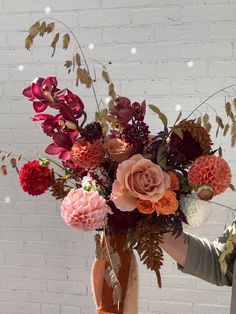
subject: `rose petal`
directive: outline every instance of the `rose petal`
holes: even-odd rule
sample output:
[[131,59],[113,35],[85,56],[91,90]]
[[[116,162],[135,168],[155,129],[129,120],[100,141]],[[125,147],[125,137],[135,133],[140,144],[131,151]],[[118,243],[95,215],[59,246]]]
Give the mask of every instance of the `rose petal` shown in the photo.
[[136,207],[137,198],[133,197],[127,193],[123,189],[123,192],[121,186],[117,180],[115,180],[112,187],[112,200],[115,204],[117,208],[118,208],[122,211],[131,211],[135,209]]

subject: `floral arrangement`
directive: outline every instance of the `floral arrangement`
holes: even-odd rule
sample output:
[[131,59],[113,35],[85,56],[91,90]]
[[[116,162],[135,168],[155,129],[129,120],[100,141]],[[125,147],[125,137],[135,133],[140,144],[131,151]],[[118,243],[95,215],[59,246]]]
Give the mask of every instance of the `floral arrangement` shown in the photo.
[[[197,227],[206,220],[210,212],[210,199],[222,193],[229,187],[234,190],[231,180],[231,171],[228,164],[222,157],[222,148],[213,149],[213,144],[210,134],[211,127],[210,118],[207,113],[194,119],[190,115],[183,119],[181,111],[174,124],[170,126],[166,115],[155,105],[147,106],[163,124],[163,128],[151,133],[145,119],[147,108],[146,101],[140,103],[116,94],[115,89],[108,72],[104,67],[102,75],[107,84],[110,101],[107,108],[101,109],[95,97],[98,106],[93,120],[87,122],[86,106],[80,97],[66,88],[59,88],[56,76],[38,77],[23,91],[23,95],[32,103],[35,114],[31,120],[41,123],[41,130],[49,139],[49,144],[45,149],[45,153],[56,158],[56,161],[48,157],[27,161],[19,171],[17,164],[21,157],[11,159],[12,166],[18,170],[21,188],[30,195],[37,196],[49,190],[56,199],[61,199],[61,216],[66,224],[83,231],[103,231],[105,238],[113,233],[121,231],[127,233],[126,250],[135,249],[145,265],[156,273],[159,286],[161,286],[160,268],[163,262],[163,255],[160,244],[164,233],[170,232],[177,237],[182,231],[182,222]],[[76,85],[80,83],[94,90],[93,80],[82,51],[74,55],[72,59],[64,63],[69,72],[76,71]],[[230,131],[232,147],[236,140],[235,102],[226,102],[225,107],[229,122],[224,124],[222,118],[216,115],[217,135],[221,129],[224,136]],[[111,285],[119,290],[117,283],[117,275],[120,264],[115,262],[114,254],[105,252],[109,247],[101,236],[96,236],[97,249],[109,265],[109,272],[116,276],[107,276],[108,281],[112,279]],[[55,26],[53,22],[47,25],[45,21],[36,23],[30,28],[26,43],[27,50],[31,47],[35,36],[53,32]],[[63,48],[67,48],[70,41],[70,35],[66,33],[63,37]],[[58,32],[51,43],[54,54],[59,37]],[[2,164],[1,170],[3,174],[7,173],[6,165]],[[120,299],[120,294],[113,294],[114,302]],[[3,161],[12,154],[4,154]],[[83,56],[85,68],[81,60]]]

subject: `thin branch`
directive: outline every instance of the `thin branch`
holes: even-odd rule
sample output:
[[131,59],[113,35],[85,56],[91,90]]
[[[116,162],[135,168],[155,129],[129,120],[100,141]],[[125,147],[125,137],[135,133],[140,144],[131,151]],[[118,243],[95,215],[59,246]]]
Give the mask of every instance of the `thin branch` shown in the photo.
[[221,89],[212,94],[199,104],[185,119],[186,120],[197,110],[205,103],[210,99],[214,97],[216,95],[221,92],[225,92],[226,89],[231,88],[235,86],[236,86],[236,82],[235,84],[232,84]]
[[[53,20],[64,26],[70,32],[74,38],[81,52],[87,71],[91,78],[89,67],[85,56],[85,55],[81,46],[78,39],[77,38],[75,34],[66,24],[59,20],[55,18],[49,17],[51,18],[46,18],[46,19]],[[96,93],[94,86],[93,81],[91,83],[92,88],[96,103],[98,111],[100,112],[99,104],[98,101]],[[39,20],[41,21],[45,19],[44,18],[43,18]]]
[[[230,210],[234,212],[236,212],[236,208],[233,208],[229,206],[225,205],[221,203],[209,200],[210,201],[205,201],[211,203],[215,205],[223,207]],[[193,199],[200,200],[199,198],[191,196],[188,196]]]

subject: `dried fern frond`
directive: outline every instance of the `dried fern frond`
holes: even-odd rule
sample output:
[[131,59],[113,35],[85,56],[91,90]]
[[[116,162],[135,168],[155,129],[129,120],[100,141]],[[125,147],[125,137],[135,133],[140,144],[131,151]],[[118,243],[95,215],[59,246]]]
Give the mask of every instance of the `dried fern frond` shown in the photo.
[[[13,157],[11,156],[14,155],[13,152],[10,152],[0,151],[0,158],[2,162],[5,161],[5,162],[8,161],[10,163],[11,167],[15,169],[18,175],[19,173],[19,169],[17,165],[17,163],[21,160],[22,156],[22,155],[17,156],[16,154],[14,159]],[[0,171],[4,176],[8,174],[7,167],[7,165],[6,164],[2,164]],[[9,157],[12,157],[12,158],[9,159]]]
[[63,37],[63,49],[68,49],[68,48],[70,41],[70,37],[68,33],[66,33]]
[[53,57],[55,53],[56,49],[56,46],[59,40],[59,38],[60,34],[58,32],[54,37],[52,42],[51,45],[52,49],[53,47],[53,51],[51,57]]
[[58,199],[62,199],[68,194],[71,189],[71,187],[69,187],[66,185],[66,181],[62,178],[55,178],[55,175],[53,169],[51,172],[51,186],[50,191],[53,197],[55,197],[58,201]]
[[101,238],[100,234],[97,233],[94,238],[95,240],[95,245],[96,249],[95,250],[95,254],[96,258],[101,258],[102,256],[102,249],[101,242]]
[[161,277],[160,270],[163,263],[163,252],[159,244],[162,242],[163,237],[156,225],[152,224],[148,219],[145,218],[140,220],[137,226],[136,231],[137,249],[140,259],[147,268],[152,270],[156,273],[158,286],[161,288]]
[[5,176],[7,175],[7,166],[6,165],[2,165],[0,169],[0,171],[4,177]]

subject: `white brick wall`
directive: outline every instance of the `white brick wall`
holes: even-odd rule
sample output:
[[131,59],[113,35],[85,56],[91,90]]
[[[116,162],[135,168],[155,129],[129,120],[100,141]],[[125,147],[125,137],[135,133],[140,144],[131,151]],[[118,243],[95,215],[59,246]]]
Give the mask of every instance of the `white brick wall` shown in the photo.
[[[30,122],[33,113],[31,104],[21,96],[22,89],[36,76],[58,75],[60,86],[70,88],[76,91],[72,76],[68,76],[62,62],[71,56],[73,47],[66,52],[58,49],[53,61],[50,56],[49,39],[38,39],[31,53],[24,50],[24,38],[29,25],[45,15],[44,6],[51,6],[52,10],[51,16],[58,18],[72,28],[79,38],[87,56],[107,63],[112,60],[109,70],[119,93],[130,96],[134,101],[146,98],[148,102],[156,103],[169,114],[171,122],[175,119],[175,104],[181,104],[183,112],[187,113],[206,96],[219,88],[236,81],[236,58],[235,41],[236,19],[236,0],[69,0],[65,1],[47,0],[0,0],[0,148],[13,149],[19,153],[23,153],[30,157],[35,156],[38,151],[42,154],[48,139],[41,134],[39,127]],[[59,203],[47,195],[38,198],[28,197],[19,189],[16,174],[12,171],[7,178],[0,178],[0,314],[90,314],[95,312],[90,287],[90,269],[94,254],[93,234],[80,233],[65,226],[59,216]],[[222,314],[229,314],[230,289],[217,287],[180,273],[171,259],[167,257],[163,269],[163,290],[157,288],[155,276],[140,265],[139,314],[203,314],[207,313]],[[195,233],[213,239],[222,232],[225,223],[230,223],[232,218],[223,208],[215,208],[208,223]],[[95,104],[91,93],[79,87],[79,93],[85,102],[88,112],[93,113]],[[223,94],[210,102],[221,113],[225,94]],[[229,193],[220,199],[230,205],[234,206],[236,196]],[[96,88],[100,98],[104,97],[106,88],[99,79]],[[229,157],[235,174],[235,153],[227,149],[225,153]],[[150,112],[146,120],[152,124],[153,131],[159,124]],[[90,42],[95,43],[95,50],[89,51],[87,47]],[[137,48],[136,56],[129,53],[132,46]],[[24,71],[18,72],[18,64],[24,64]],[[194,61],[194,67],[187,67],[187,61]],[[95,68],[98,77],[101,69],[95,64]],[[12,198],[10,203],[4,203],[6,197]]]

